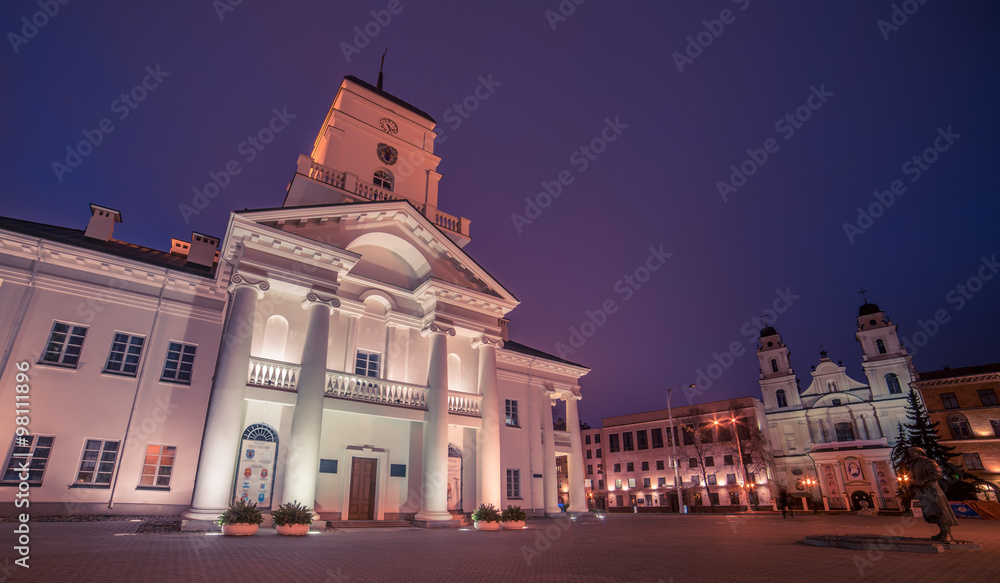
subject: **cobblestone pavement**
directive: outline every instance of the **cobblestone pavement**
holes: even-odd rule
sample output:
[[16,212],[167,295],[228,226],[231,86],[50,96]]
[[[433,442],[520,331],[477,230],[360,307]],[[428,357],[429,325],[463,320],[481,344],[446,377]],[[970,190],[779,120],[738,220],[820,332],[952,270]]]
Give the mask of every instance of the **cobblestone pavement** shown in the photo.
[[890,534],[921,537],[936,533],[936,527],[911,518],[802,515],[784,521],[777,515],[610,515],[603,519],[590,516],[573,521],[564,518],[530,520],[524,531],[424,530],[412,528],[337,530],[297,537],[280,537],[268,528],[251,537],[227,537],[194,533],[136,534],[139,522],[31,523],[29,570],[14,565],[14,523],[0,523],[0,581],[73,582],[305,582],[334,583],[373,582],[626,582],[657,583],[762,581],[801,582],[852,581],[907,582],[932,581],[994,582],[1000,579],[1000,522],[962,519],[954,531],[956,537],[981,543],[983,550],[925,554],[851,550],[807,546],[800,542],[806,534]]

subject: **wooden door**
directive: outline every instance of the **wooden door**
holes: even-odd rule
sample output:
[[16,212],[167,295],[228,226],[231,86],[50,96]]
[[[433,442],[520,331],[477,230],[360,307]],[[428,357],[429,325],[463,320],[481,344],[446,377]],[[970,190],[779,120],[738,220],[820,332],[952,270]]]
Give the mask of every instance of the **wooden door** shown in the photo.
[[348,514],[348,520],[374,520],[375,502],[375,491],[377,460],[373,458],[366,458],[354,457],[352,462],[351,475],[351,483]]

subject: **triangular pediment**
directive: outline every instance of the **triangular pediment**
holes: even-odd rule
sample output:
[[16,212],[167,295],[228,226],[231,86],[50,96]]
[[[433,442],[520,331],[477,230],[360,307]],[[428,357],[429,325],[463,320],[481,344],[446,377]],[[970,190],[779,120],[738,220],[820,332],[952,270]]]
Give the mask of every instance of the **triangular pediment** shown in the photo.
[[470,291],[488,295],[503,303],[517,304],[518,300],[435,225],[406,201],[381,202],[323,205],[240,211],[239,216],[259,224],[328,246],[358,254],[361,258],[350,270],[351,274],[395,287],[413,291],[433,278]]

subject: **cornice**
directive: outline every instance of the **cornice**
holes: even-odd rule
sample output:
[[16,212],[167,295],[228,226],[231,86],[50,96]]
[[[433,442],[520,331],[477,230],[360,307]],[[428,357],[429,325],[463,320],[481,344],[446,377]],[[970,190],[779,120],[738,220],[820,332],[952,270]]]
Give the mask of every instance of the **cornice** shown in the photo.
[[969,384],[983,382],[996,381],[1000,380],[1000,372],[995,373],[987,373],[956,377],[952,377],[939,379],[913,381],[912,384],[921,389],[939,386],[943,386]]

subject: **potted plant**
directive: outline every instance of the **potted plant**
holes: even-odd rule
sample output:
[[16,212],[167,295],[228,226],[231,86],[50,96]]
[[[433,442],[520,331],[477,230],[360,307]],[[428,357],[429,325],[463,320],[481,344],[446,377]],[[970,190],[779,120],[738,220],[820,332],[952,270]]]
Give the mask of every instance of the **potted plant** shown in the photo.
[[499,511],[491,504],[483,503],[472,513],[472,519],[477,530],[499,530],[501,515]]
[[228,508],[220,517],[218,522],[222,527],[223,534],[238,536],[255,534],[263,519],[262,513],[257,507],[256,503],[249,503],[243,500],[231,503]]
[[297,501],[285,503],[274,509],[271,514],[276,530],[279,535],[305,535],[313,521],[313,509],[300,504]]
[[526,513],[518,506],[508,505],[505,510],[501,513],[501,518],[502,528],[507,529],[524,529],[527,517]]

